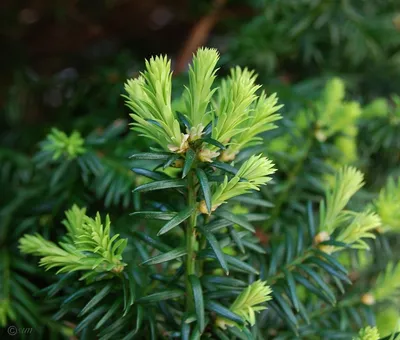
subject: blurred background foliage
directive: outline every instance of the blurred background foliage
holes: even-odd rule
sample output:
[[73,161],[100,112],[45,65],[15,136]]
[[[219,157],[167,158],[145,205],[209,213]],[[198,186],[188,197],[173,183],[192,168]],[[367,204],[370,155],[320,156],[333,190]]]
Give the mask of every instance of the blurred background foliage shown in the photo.
[[[0,326],[5,327],[11,322],[22,326],[33,325],[45,336],[56,338],[61,334],[70,334],[71,325],[56,323],[50,316],[57,311],[57,300],[37,298],[37,292],[55,281],[52,275],[37,268],[35,261],[22,256],[17,249],[18,239],[25,233],[39,232],[49,239],[56,239],[64,232],[60,224],[64,211],[75,203],[88,208],[88,215],[94,216],[95,212],[109,213],[115,229],[125,237],[132,231],[125,226],[138,225],[139,230],[150,227],[129,217],[129,213],[140,208],[140,204],[157,206],[158,197],[146,196],[149,201],[142,202],[130,191],[146,179],[132,174],[129,154],[149,148],[133,133],[128,133],[128,113],[120,96],[126,79],[135,76],[143,67],[143,58],[164,52],[173,58],[175,83],[184,83],[188,60],[199,45],[215,46],[221,51],[220,74],[225,74],[228,68],[237,64],[254,68],[268,93],[277,92],[284,107],[279,128],[265,135],[265,143],[258,148],[274,160],[279,170],[272,186],[262,191],[261,196],[275,205],[267,208],[270,219],[258,223],[258,237],[264,245],[273,240],[288,242],[279,233],[281,227],[309,214],[307,202],[318,203],[323,195],[323,185],[342,164],[354,164],[365,173],[367,186],[352,204],[362,206],[375,199],[390,177],[397,179],[400,171],[400,98],[395,95],[400,93],[400,3],[396,0],[236,0],[192,1],[188,0],[20,1],[3,0],[0,6],[0,44],[3,52],[0,57],[0,188]],[[347,261],[355,282],[353,293],[368,291],[366,284],[381,272],[389,260],[397,262],[400,258],[398,224],[381,235],[369,258],[351,253]],[[386,334],[399,317],[399,311],[386,303],[380,307],[391,318],[376,315]],[[392,213],[400,202],[393,185],[386,191],[391,193]],[[373,261],[375,265],[366,274],[360,264]],[[337,324],[339,319],[331,318],[321,322],[318,326]],[[342,312],[327,308],[328,316]],[[256,207],[253,212],[265,212],[266,207]]]

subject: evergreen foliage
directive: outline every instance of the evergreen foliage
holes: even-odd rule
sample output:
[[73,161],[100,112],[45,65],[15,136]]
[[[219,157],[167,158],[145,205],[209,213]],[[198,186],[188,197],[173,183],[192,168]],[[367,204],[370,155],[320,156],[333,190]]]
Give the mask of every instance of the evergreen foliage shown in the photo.
[[[186,75],[176,76],[174,56],[154,56],[144,63],[144,71],[129,52],[111,54],[111,62],[93,52],[91,44],[78,53],[56,56],[68,68],[50,76],[55,63],[26,57],[20,70],[5,65],[4,82],[12,81],[9,91],[2,90],[0,116],[0,337],[8,338],[7,327],[32,328],[32,333],[16,335],[28,339],[305,339],[356,339],[361,340],[400,339],[400,251],[400,114],[399,1],[281,0],[215,1],[219,9],[203,20],[218,22],[208,42],[223,51],[222,55],[214,48],[200,48],[194,55]],[[12,43],[5,48],[9,57],[23,31],[36,32],[34,25],[7,29],[14,17],[22,22],[25,9],[16,15],[17,4],[3,26]],[[166,49],[151,42],[151,49],[123,38],[115,45],[128,47],[136,58]],[[74,10],[83,8],[80,2],[75,9],[56,4],[49,10],[56,19],[85,18]],[[88,26],[96,33],[100,7],[109,12],[121,4],[113,1],[96,5]],[[205,13],[211,6],[209,1],[198,1],[190,6]]]
[[238,20],[231,27],[228,59],[233,62],[255,66],[268,81],[267,76],[278,72],[289,77],[302,78],[320,77],[333,72],[347,78],[358,91],[383,93],[400,90],[397,83],[385,81],[392,76],[399,75],[399,56],[400,38],[398,33],[399,27],[399,4],[396,0],[380,1],[370,1],[354,0],[342,1],[320,0],[279,0],[265,1],[248,1],[256,14],[251,19],[245,18]]
[[[2,209],[3,237],[11,243],[3,252],[1,268],[5,278],[1,292],[0,321],[4,327],[12,321],[20,325],[47,325],[37,337],[47,334],[62,337],[73,333],[84,339],[176,338],[189,339],[211,338],[228,339],[379,339],[379,333],[395,336],[396,324],[391,330],[374,328],[381,312],[398,305],[398,200],[398,167],[392,161],[378,180],[369,180],[375,173],[368,160],[388,159],[399,148],[394,134],[383,140],[374,117],[390,118],[399,103],[380,100],[364,107],[346,99],[344,83],[337,77],[328,82],[319,99],[301,109],[290,104],[284,114],[275,94],[267,95],[256,82],[255,72],[237,66],[220,82],[217,77],[218,51],[203,47],[196,52],[189,70],[189,85],[183,89],[178,112],[173,104],[170,62],[167,57],[155,57],[146,62],[146,70],[125,85],[125,101],[131,112],[133,132],[126,134],[126,122],[117,121],[103,131],[82,135],[75,131],[69,135],[55,128],[40,145],[34,161],[1,153],[7,165],[0,179],[14,183],[8,190],[18,192],[21,183],[29,184],[31,191],[22,192]],[[101,218],[102,210],[92,219],[99,201],[110,210],[110,217]],[[32,210],[28,195],[42,196],[42,205]],[[40,270],[23,254],[38,256],[46,272]],[[132,149],[138,135],[158,146],[150,148],[144,143]],[[25,166],[19,174],[11,172],[17,161]],[[62,223],[56,221],[64,206],[68,208]],[[45,304],[37,304],[30,296],[36,293]],[[33,283],[37,276],[43,277],[38,288]],[[11,223],[17,223],[17,230],[10,229]],[[135,150],[128,160],[128,150]],[[388,150],[378,157],[378,150]],[[135,210],[128,216],[128,206]]]

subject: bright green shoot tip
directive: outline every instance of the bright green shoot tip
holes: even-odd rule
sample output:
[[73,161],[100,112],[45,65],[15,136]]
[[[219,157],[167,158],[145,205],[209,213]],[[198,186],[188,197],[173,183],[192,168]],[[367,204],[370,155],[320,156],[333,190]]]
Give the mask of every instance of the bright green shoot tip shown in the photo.
[[[152,58],[145,63],[146,68],[137,79],[128,80],[125,85],[125,96],[127,106],[133,111],[131,115],[134,121],[132,125],[134,130],[157,143],[164,151],[185,155],[189,149],[194,149],[200,162],[211,162],[220,156],[220,160],[225,161],[233,160],[240,150],[258,143],[259,139],[258,135],[275,127],[273,122],[281,118],[277,112],[281,107],[277,102],[276,95],[267,96],[264,92],[257,94],[261,86],[256,83],[257,75],[252,71],[238,67],[232,69],[228,78],[222,80],[218,87],[214,85],[219,57],[218,50],[210,48],[199,48],[193,57],[193,61],[189,67],[189,84],[184,89],[181,100],[176,100],[181,104],[180,112],[176,112],[171,104],[172,79],[171,62],[164,56]],[[203,139],[213,140],[212,145],[202,142]],[[223,153],[219,149],[227,149]]]

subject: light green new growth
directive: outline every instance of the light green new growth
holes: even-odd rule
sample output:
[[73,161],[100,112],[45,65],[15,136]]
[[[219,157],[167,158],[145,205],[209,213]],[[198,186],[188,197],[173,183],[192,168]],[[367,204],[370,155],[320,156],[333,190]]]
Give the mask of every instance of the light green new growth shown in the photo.
[[382,231],[393,231],[400,232],[400,178],[396,183],[393,178],[389,178],[387,182],[385,187],[380,191],[379,196],[374,202],[375,209],[377,213],[380,217],[382,221]]
[[[368,210],[361,212],[348,211],[344,209],[353,195],[363,186],[363,174],[355,168],[345,166],[338,171],[336,175],[335,180],[331,188],[326,191],[326,205],[321,201],[320,216],[320,232],[316,235],[314,240],[317,244],[329,240],[331,236],[335,231],[339,231],[335,239],[340,242],[344,243],[355,249],[369,249],[368,244],[362,239],[369,238],[375,238],[375,235],[370,231],[375,230],[381,226],[381,221],[379,217],[375,212]],[[321,249],[329,253],[342,249],[341,247],[327,246],[321,246]]]
[[376,213],[369,211],[358,213],[349,212],[349,216],[354,216],[352,221],[349,225],[342,228],[336,240],[351,245],[352,248],[357,249],[369,249],[369,247],[363,238],[375,238],[375,235],[369,231],[377,229],[381,224],[380,218]]
[[232,137],[242,132],[244,128],[239,128],[246,120],[250,118],[249,114],[251,105],[257,98],[256,92],[261,86],[255,84],[256,76],[253,71],[249,71],[247,68],[243,69],[237,67],[231,70],[231,74],[228,78],[223,80],[219,89],[216,103],[214,103],[214,108],[217,119],[212,131],[212,138],[224,144],[229,143]]
[[371,292],[372,295],[377,302],[382,302],[386,300],[393,300],[394,297],[400,293],[400,263],[395,264],[391,261],[387,266],[384,272],[379,275],[374,288]]
[[256,145],[262,142],[262,138],[256,136],[269,130],[276,128],[276,126],[273,122],[281,119],[281,115],[275,113],[284,106],[282,105],[277,105],[278,99],[275,93],[267,97],[263,90],[260,96],[254,106],[254,108],[249,111],[249,118],[244,121],[240,126],[243,131],[231,139],[229,150],[224,151],[223,154],[224,160],[232,160],[239,151],[247,147]]
[[388,102],[386,99],[382,98],[377,98],[363,108],[363,118],[371,118],[384,117],[389,111],[389,107]]
[[91,270],[92,264],[84,265],[81,259],[81,253],[77,252],[75,247],[67,243],[60,243],[60,246],[50,241],[46,240],[39,234],[33,235],[24,235],[19,242],[20,243],[19,248],[22,253],[29,254],[41,257],[40,264],[41,266],[45,266],[47,271],[52,268],[61,267],[57,272],[58,273],[68,272],[78,270]]
[[331,116],[343,100],[345,95],[345,87],[344,83],[341,79],[337,78],[332,78],[326,85],[324,91],[324,95],[323,95],[326,112],[326,116]]
[[[357,134],[357,128],[356,124],[358,118],[361,114],[361,110],[360,106],[357,102],[344,100],[345,90],[344,82],[338,78],[334,78],[328,82],[325,88],[323,100],[317,104],[317,109],[319,114],[318,123],[318,131],[317,138],[322,141],[324,141],[334,134],[339,132],[346,138],[352,140]],[[347,150],[341,150],[345,152]]]
[[235,176],[228,181],[228,177],[226,176],[223,183],[221,183],[213,187],[212,201],[214,210],[220,205],[224,203],[231,198],[237,196],[244,194],[252,190],[259,190],[259,186],[264,185],[272,179],[268,176],[272,174],[276,171],[273,163],[265,157],[253,155],[242,165]]
[[99,272],[106,272],[110,271],[116,273],[121,272],[125,265],[122,261],[122,253],[125,248],[127,243],[127,239],[120,239],[118,234],[111,238],[110,233],[110,220],[107,215],[104,227],[99,214],[93,219],[87,216],[85,208],[81,209],[74,205],[66,214],[67,219],[63,221],[68,231],[64,241],[58,245],[45,239],[39,235],[25,235],[20,240],[20,250],[24,253],[42,257],[39,264],[46,267],[46,270],[57,267],[60,268],[57,273],[70,272],[79,270],[88,271],[88,273],[82,277],[87,278],[94,276]]
[[200,48],[193,57],[193,62],[189,69],[189,86],[185,90],[184,96],[185,102],[187,118],[193,128],[201,126],[204,127],[212,120],[212,116],[208,109],[212,96],[216,89],[211,89],[216,76],[216,65],[219,59],[219,54],[216,49]]
[[170,69],[171,62],[165,57],[156,57],[146,61],[146,70],[137,78],[132,80],[128,80],[125,85],[125,89],[128,94],[126,97],[126,103],[134,112],[131,116],[135,121],[133,124],[135,130],[140,132],[142,135],[155,141],[162,147],[167,150],[172,149],[178,152],[184,152],[186,146],[184,137],[180,130],[179,123],[172,110],[171,101],[172,73]]
[[324,231],[331,235],[334,231],[346,218],[346,212],[343,210],[351,198],[363,185],[363,174],[355,168],[345,166],[338,171],[336,175],[334,184],[327,190],[326,197],[326,210],[324,205],[321,210],[320,223],[320,231]]
[[[220,155],[215,142],[219,142],[230,147],[221,154],[221,161],[229,161],[234,159],[236,155],[241,149],[258,143],[260,139],[256,136],[275,127],[273,122],[280,119],[280,115],[275,112],[283,106],[277,104],[276,94],[267,97],[264,92],[259,96],[255,93],[262,86],[255,84],[256,76],[254,72],[238,67],[231,70],[230,76],[223,80],[219,88],[213,88],[213,84],[216,77],[216,67],[219,57],[217,50],[206,48],[200,48],[195,54],[189,70],[189,85],[185,90],[179,103],[181,114],[175,113],[171,105],[171,80],[170,61],[165,57],[155,57],[146,62],[146,70],[137,79],[129,80],[125,83],[126,97],[126,103],[134,112],[130,115],[134,120],[133,129],[158,143],[164,150],[182,154],[192,147],[197,149],[197,158],[203,162],[211,162]],[[193,143],[203,137],[206,127],[212,124],[211,129],[207,129],[208,138],[214,139],[213,146]]]
[[53,154],[52,158],[55,160],[59,159],[61,156],[65,156],[69,160],[73,159],[80,155],[85,153],[87,151],[84,147],[84,140],[81,136],[79,132],[75,131],[69,136],[66,133],[55,128],[52,128],[51,133],[47,137],[46,141],[42,144],[42,150],[51,152]]
[[357,337],[353,337],[353,339],[351,340],[379,340],[380,336],[377,327],[372,327],[368,326],[368,327],[361,329],[358,334]]
[[110,219],[108,215],[106,216],[105,225],[102,224],[100,215],[98,212],[94,220],[86,215],[86,208],[81,209],[74,205],[66,214],[67,219],[63,221],[68,231],[68,235],[73,241],[76,247],[81,251],[94,253],[99,255],[110,263],[119,263],[122,258],[121,254],[126,246],[127,239],[119,239],[119,234],[114,235],[111,239],[110,234]]
[[236,175],[241,178],[246,179],[249,183],[253,185],[253,189],[259,190],[258,186],[264,185],[272,179],[268,175],[273,174],[276,170],[273,163],[268,159],[260,154],[261,155],[254,155],[249,158],[239,169]]
[[[245,290],[243,290],[233,303],[230,308],[232,312],[240,316],[248,323],[252,326],[254,325],[256,320],[255,317],[256,317],[255,313],[266,309],[267,307],[260,305],[272,299],[270,295],[272,292],[271,288],[267,285],[265,281],[259,280],[249,285]],[[216,320],[216,324],[221,328],[226,329],[226,326],[234,326],[238,327],[240,326],[233,321],[220,317]]]

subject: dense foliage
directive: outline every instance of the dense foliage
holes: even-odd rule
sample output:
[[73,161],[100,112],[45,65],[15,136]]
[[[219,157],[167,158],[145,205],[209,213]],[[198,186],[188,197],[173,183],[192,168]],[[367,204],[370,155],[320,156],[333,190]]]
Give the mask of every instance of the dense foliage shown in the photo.
[[[153,56],[146,61],[142,71],[129,53],[121,53],[110,63],[88,67],[85,82],[70,68],[51,77],[40,77],[25,69],[16,71],[1,114],[0,152],[0,326],[5,337],[10,326],[17,326],[20,338],[145,339],[353,339],[360,340],[395,339],[400,329],[399,291],[400,287],[400,97],[392,91],[400,91],[394,78],[399,75],[399,34],[396,1],[247,1],[259,13],[252,20],[226,19],[217,26],[217,33],[227,35],[221,59],[216,49],[198,48],[186,74],[173,78],[169,56]],[[30,125],[35,116],[41,124]],[[218,45],[217,35],[210,40]]]

